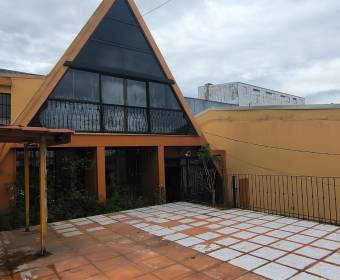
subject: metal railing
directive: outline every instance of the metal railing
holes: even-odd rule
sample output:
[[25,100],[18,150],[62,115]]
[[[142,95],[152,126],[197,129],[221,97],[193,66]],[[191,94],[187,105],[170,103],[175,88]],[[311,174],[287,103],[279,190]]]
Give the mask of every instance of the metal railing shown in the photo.
[[283,175],[265,175],[243,174],[237,174],[229,177],[228,180],[232,187],[233,201],[234,207],[259,211],[280,215],[332,224],[340,225],[340,177],[293,176]]
[[195,131],[182,110],[167,109],[159,108],[151,108],[128,106],[104,104],[94,102],[52,99],[50,99],[45,104],[33,120],[31,125],[38,126],[42,126],[52,128],[66,128],[81,132],[125,133],[144,134],[163,134],[186,135],[194,135]]

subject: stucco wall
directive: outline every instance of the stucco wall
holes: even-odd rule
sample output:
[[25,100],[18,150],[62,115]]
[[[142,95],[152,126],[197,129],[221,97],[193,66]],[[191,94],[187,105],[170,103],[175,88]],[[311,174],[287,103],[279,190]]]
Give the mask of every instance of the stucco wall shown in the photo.
[[[234,110],[230,109],[209,111],[196,117],[198,123],[210,144],[213,148],[226,150],[226,164],[228,174],[273,174],[296,175],[329,176],[340,176],[340,107],[338,108],[316,109],[244,109]],[[283,150],[253,145],[258,144],[283,148],[288,150]],[[288,149],[313,151],[317,153],[291,151]],[[335,155],[317,154],[319,153],[339,154]],[[249,143],[243,143],[238,140],[244,141]]]
[[33,95],[41,85],[44,79],[43,77],[34,77],[30,78],[24,77],[12,77],[11,96],[11,121],[13,122],[18,116],[25,107]]

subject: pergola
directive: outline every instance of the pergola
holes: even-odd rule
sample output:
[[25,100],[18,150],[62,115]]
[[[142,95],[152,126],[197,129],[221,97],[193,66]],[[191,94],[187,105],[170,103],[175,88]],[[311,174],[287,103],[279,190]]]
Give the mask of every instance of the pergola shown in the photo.
[[24,180],[25,202],[25,221],[26,231],[29,231],[30,222],[29,219],[29,200],[30,202],[29,193],[29,145],[39,145],[39,181],[40,203],[40,251],[41,255],[46,255],[46,249],[47,223],[47,209],[46,186],[46,166],[47,146],[54,146],[69,143],[71,140],[71,136],[75,131],[64,129],[51,129],[39,127],[30,127],[14,126],[0,126],[0,143],[7,143],[24,144]]

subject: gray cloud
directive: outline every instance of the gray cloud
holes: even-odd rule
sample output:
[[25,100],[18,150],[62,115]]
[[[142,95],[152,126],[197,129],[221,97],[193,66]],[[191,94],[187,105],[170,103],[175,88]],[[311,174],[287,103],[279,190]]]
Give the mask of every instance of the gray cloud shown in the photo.
[[[184,94],[196,97],[197,86],[209,82],[216,83],[232,81],[242,81],[307,97],[310,102],[319,103],[340,102],[338,96],[328,93],[340,90],[340,35],[340,1],[334,0],[323,1],[315,0],[184,0],[174,0],[167,5],[144,17]],[[101,0],[1,0],[0,5],[0,66],[25,71],[31,71],[45,74],[50,70],[95,9]],[[164,0],[135,0],[142,13],[160,4]]]

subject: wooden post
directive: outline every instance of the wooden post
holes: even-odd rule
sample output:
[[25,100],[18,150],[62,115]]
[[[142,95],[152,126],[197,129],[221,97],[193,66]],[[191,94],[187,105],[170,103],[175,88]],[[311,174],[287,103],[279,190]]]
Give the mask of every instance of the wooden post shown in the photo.
[[105,147],[97,147],[97,180],[98,196],[98,200],[100,203],[104,203],[106,200],[106,186],[105,159]]
[[39,175],[40,197],[40,234],[41,254],[42,256],[46,254],[47,250],[46,251],[46,246],[47,224],[47,203],[46,176],[46,165],[47,149],[46,138],[43,136],[41,139],[40,144],[40,148],[39,152],[40,156]]
[[30,228],[30,196],[29,183],[30,185],[29,178],[29,148],[28,144],[25,144],[24,147],[24,181],[25,201],[25,228],[26,232],[29,232]]
[[158,184],[160,195],[160,202],[161,204],[166,202],[166,195],[165,176],[165,163],[164,150],[164,146],[158,146],[158,152],[157,150],[158,158]]

